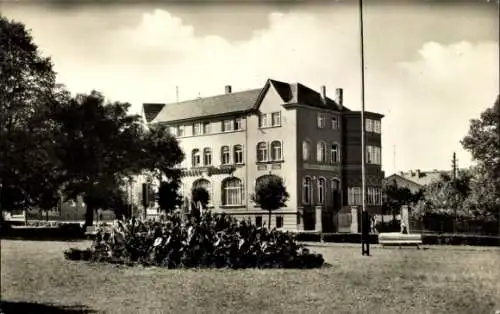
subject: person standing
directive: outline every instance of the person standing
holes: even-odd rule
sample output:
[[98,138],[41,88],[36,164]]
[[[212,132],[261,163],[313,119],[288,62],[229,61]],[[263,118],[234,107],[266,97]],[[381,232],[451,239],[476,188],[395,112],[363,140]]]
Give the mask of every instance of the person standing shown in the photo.
[[362,235],[362,253],[363,257],[365,255],[370,256],[370,237],[371,222],[371,218],[367,210],[363,208],[362,217],[362,231],[361,229]]

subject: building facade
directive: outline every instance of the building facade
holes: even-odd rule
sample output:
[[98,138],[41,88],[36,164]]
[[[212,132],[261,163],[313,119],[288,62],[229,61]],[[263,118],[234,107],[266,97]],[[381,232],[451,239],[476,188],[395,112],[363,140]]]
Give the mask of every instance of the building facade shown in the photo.
[[[230,86],[226,86],[224,95],[167,104],[143,104],[145,120],[150,124],[159,123],[166,124],[172,134],[176,136],[186,157],[180,166],[182,170],[182,194],[187,197],[194,186],[204,186],[211,195],[210,206],[213,212],[223,212],[242,218],[249,218],[257,224],[263,224],[267,219],[267,212],[262,210],[250,199],[260,178],[271,175],[282,177],[290,195],[287,206],[273,213],[271,226],[292,230],[313,230],[329,232],[342,231],[339,214],[361,204],[361,112],[351,111],[343,105],[342,89],[336,89],[334,99],[329,98],[323,85],[319,93],[299,83],[291,84],[268,79],[263,88],[233,93]],[[379,211],[382,202],[381,139],[381,114],[365,112],[366,126],[366,148],[367,208],[372,211]]]

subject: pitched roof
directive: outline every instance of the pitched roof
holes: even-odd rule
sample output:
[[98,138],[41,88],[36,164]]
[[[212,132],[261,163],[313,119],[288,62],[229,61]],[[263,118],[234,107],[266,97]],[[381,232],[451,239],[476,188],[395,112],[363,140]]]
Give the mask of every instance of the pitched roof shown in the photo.
[[329,98],[327,98],[325,103],[319,93],[299,83],[294,84],[268,79],[264,87],[262,88],[214,96],[167,104],[144,104],[145,115],[148,122],[168,122],[185,120],[234,113],[244,112],[257,109],[267,90],[272,87],[276,90],[284,103],[299,103],[303,105],[321,108],[336,108],[343,111],[351,111],[343,106],[342,110],[334,101]]
[[432,183],[437,180],[439,180],[442,174],[446,174],[450,175],[452,173],[449,171],[440,171],[436,170],[430,171],[425,171],[415,170],[417,171],[400,172],[398,175],[410,181],[420,185],[425,186]]
[[143,106],[144,111],[146,120],[148,123],[152,121],[158,114],[165,105],[166,104],[156,103],[144,103]]

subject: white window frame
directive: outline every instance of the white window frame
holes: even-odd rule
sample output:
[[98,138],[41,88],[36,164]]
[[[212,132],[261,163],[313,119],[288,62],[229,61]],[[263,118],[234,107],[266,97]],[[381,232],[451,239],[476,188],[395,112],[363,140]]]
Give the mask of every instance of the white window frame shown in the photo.
[[235,164],[242,164],[244,163],[243,156],[243,145],[239,144],[238,144],[233,147],[233,159]]
[[200,167],[201,165],[202,160],[201,157],[201,153],[199,149],[193,149],[192,152],[191,157],[192,155],[192,167]]
[[307,140],[304,140],[302,143],[302,157],[303,161],[309,161],[311,158],[311,141]]
[[[221,164],[223,165],[227,165],[231,163],[231,151],[229,146],[226,145],[221,147]],[[227,162],[225,162],[225,156],[227,156]]]
[[235,119],[234,120],[234,125],[233,129],[234,131],[238,131],[243,130],[243,119],[241,118],[237,118]]
[[312,200],[312,194],[313,196],[312,189],[312,178],[309,176],[305,176],[302,181],[302,203],[307,205],[311,204]]
[[280,126],[281,126],[281,112],[279,111],[275,112],[272,112],[271,115],[271,125],[275,127]]
[[234,129],[234,120],[232,119],[224,119],[222,122],[222,131],[225,132],[232,132]]
[[[257,158],[257,162],[265,162],[269,160],[269,150],[268,143],[262,141],[258,143],[257,144],[256,148]],[[265,152],[261,154],[261,152]]]
[[323,177],[319,177],[317,181],[318,202],[318,204],[323,205],[325,204],[326,198],[326,179]]
[[[282,142],[277,140],[275,140],[271,142],[270,146],[270,150],[271,160],[274,161],[281,161],[283,158],[283,153]],[[280,146],[274,146],[274,144],[278,144]],[[279,154],[276,153],[279,152]]]
[[209,122],[206,122],[202,123],[202,130],[203,134],[207,134],[211,133],[211,123]]
[[326,143],[323,141],[319,141],[317,144],[316,161],[319,162],[323,163],[326,162],[327,158],[326,157]]
[[321,113],[318,113],[317,116],[317,127],[323,129],[321,128],[325,128],[325,124],[326,124],[325,122],[326,118],[325,120],[325,115]]
[[[228,178],[223,181],[221,186],[222,190],[222,206],[238,206],[243,204],[244,198],[244,189],[243,182],[241,179],[234,177]],[[229,186],[227,185],[232,182],[237,182],[235,186]]]
[[351,205],[362,205],[362,191],[361,187],[349,187],[348,192],[348,204]]
[[381,134],[381,121],[379,120],[373,120],[373,132],[379,134]]
[[203,164],[206,166],[212,165],[212,149],[207,147],[203,149]]
[[179,136],[180,137],[185,135],[185,129],[184,125],[178,125],[177,128],[176,132],[177,136]]
[[331,127],[333,130],[338,130],[339,128],[339,121],[337,116],[332,116],[331,121],[332,124]]
[[259,116],[259,128],[264,128],[269,127],[270,123],[269,122],[269,118],[268,114],[262,113]]
[[373,121],[374,120],[366,118],[368,119],[365,120],[365,131],[368,132],[373,132],[374,128],[373,130]]
[[[340,154],[339,145],[336,143],[332,143],[330,150],[330,162],[333,164],[338,164],[340,161]],[[336,160],[334,160],[334,155],[335,157]],[[335,150],[334,148],[335,145]]]
[[203,133],[202,127],[202,123],[194,123],[192,128],[193,136],[201,135],[203,134],[202,131]]

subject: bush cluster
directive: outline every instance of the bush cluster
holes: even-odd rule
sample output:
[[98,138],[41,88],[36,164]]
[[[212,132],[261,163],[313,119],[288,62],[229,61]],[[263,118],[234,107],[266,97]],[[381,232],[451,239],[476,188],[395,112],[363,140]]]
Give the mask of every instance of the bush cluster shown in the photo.
[[313,268],[323,266],[324,258],[319,254],[314,254],[302,245],[297,243],[294,234],[257,227],[249,221],[239,221],[227,215],[215,215],[207,211],[198,219],[191,217],[189,221],[184,223],[180,214],[174,213],[163,217],[158,221],[150,221],[144,222],[132,220],[126,221],[116,221],[114,226],[110,228],[99,227],[91,249],[82,251],[72,249],[65,252],[66,259],[121,263],[138,263],[148,266],[159,266],[171,268],[190,267],[215,268]]
[[470,234],[422,234],[422,240],[423,244],[432,245],[460,245],[483,246],[500,246],[500,237],[498,236],[472,235]]

